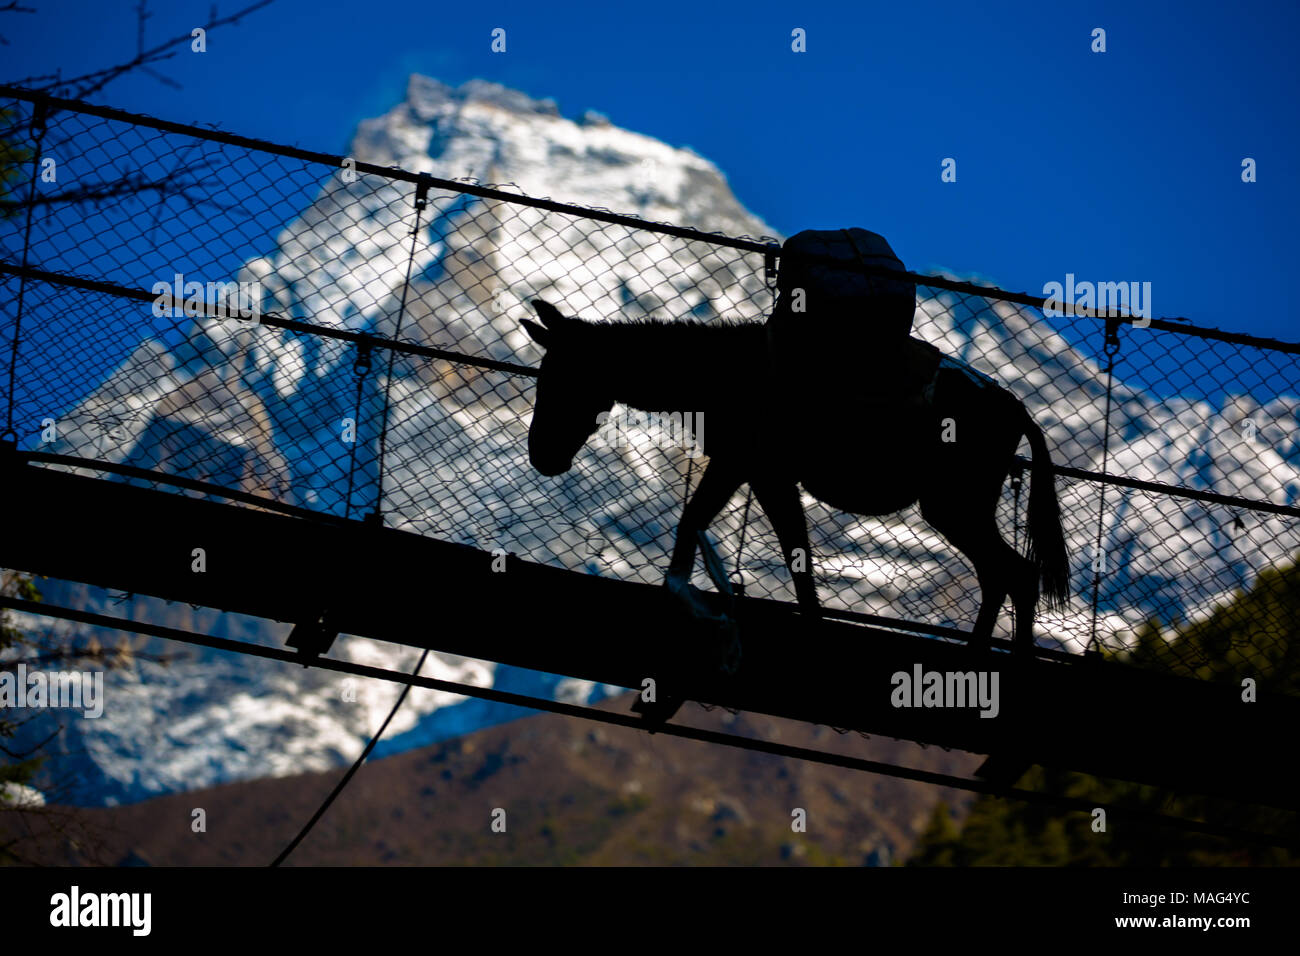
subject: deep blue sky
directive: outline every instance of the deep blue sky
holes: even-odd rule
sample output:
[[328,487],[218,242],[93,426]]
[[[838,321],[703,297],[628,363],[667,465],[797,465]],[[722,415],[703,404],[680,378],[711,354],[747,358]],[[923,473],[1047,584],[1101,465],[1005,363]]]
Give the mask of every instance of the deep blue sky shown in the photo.
[[[539,3],[443,4],[405,0],[377,4],[281,0],[212,36],[206,55],[180,53],[161,70],[184,86],[177,91],[145,76],[127,77],[96,98],[99,103],[340,153],[359,119],[383,112],[401,99],[408,73],[421,72],[452,83],[479,76],[555,99],[568,117],[595,108],[622,126],[693,148],[723,169],[742,203],[787,234],[809,227],[865,226],[887,236],[909,267],[926,271],[942,266],[1036,294],[1048,280],[1151,281],[1156,315],[1185,315],[1197,323],[1300,340],[1300,312],[1292,286],[1300,245],[1293,223],[1299,210],[1296,39],[1300,34],[1300,4],[1292,3],[787,3]],[[0,80],[62,67],[65,77],[114,63],[135,51],[135,0],[26,0],[37,15],[0,14]],[[205,20],[210,0],[154,0],[149,42],[181,33]],[[1244,156],[1257,160],[1259,182],[1245,185],[1239,177]],[[507,29],[507,53],[490,53],[490,30]],[[808,53],[790,52],[792,28],[807,30]],[[940,182],[940,162],[957,159],[957,183]],[[1107,53],[1089,51],[1094,27],[1107,30]],[[222,14],[246,5],[242,0],[221,0]]]

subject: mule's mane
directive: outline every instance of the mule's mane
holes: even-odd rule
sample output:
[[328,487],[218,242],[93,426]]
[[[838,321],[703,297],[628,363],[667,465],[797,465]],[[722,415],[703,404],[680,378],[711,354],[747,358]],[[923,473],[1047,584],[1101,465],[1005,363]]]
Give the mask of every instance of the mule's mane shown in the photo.
[[698,334],[705,330],[718,333],[733,332],[738,329],[762,328],[764,323],[760,321],[724,319],[708,321],[696,319],[669,320],[652,317],[639,319],[611,321],[580,320],[585,328],[602,330],[611,329],[651,331],[660,330],[675,334],[691,332]]
[[666,320],[649,318],[628,321],[600,322],[581,320],[570,340],[585,360],[592,375],[609,381],[618,399],[640,408],[642,402],[656,402],[667,385],[671,392],[692,394],[696,402],[703,400],[726,379],[752,368],[766,348],[764,323],[729,320],[705,322],[697,320]]
[[582,333],[577,340],[583,348],[596,349],[650,347],[678,347],[700,355],[720,349],[726,349],[730,352],[751,342],[760,341],[764,328],[763,322],[731,320],[705,322],[698,320],[668,320],[648,318],[628,321],[607,322],[581,320]]

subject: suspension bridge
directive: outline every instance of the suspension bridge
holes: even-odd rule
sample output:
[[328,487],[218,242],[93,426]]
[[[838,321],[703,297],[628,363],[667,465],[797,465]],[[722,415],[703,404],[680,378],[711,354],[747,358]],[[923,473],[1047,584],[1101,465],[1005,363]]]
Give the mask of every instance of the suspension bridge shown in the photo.
[[[977,780],[810,753],[795,755],[1083,810],[1089,801],[1014,790],[1015,780],[1032,764],[1296,811],[1300,801],[1278,767],[1277,734],[1296,725],[1300,699],[1273,692],[1245,704],[1239,673],[1202,675],[1172,633],[1158,637],[1176,667],[1136,666],[1110,631],[1172,607],[1201,616],[1295,554],[1296,500],[1285,473],[1240,493],[1143,473],[1117,450],[1137,402],[1171,422],[1183,411],[1183,395],[1142,394],[1142,370],[1221,369],[1262,408],[1299,380],[1300,346],[1157,319],[1142,330],[1071,307],[1063,320],[1043,321],[1044,299],[944,277],[907,274],[918,286],[918,332],[941,345],[961,339],[971,365],[1005,377],[1049,432],[1076,571],[1073,611],[1043,618],[1034,654],[1013,658],[1006,638],[979,654],[965,645],[975,591],[961,571],[927,569],[924,588],[898,567],[933,563],[899,525],[855,538],[843,517],[823,513],[814,533],[826,614],[815,621],[798,612],[765,519],[737,503],[717,521],[718,548],[744,586],[733,596],[724,577],[708,600],[735,613],[743,656],[733,673],[719,667],[717,628],[684,615],[660,585],[674,516],[691,487],[692,462],[663,449],[588,450],[558,487],[529,473],[524,442],[535,359],[499,298],[506,285],[563,300],[573,312],[611,316],[628,308],[627,261],[677,293],[655,296],[655,308],[760,319],[768,307],[780,247],[360,162],[353,183],[338,178],[345,159],[7,88],[0,91],[35,168],[52,143],[76,143],[93,170],[127,137],[146,177],[150,158],[184,156],[162,176],[181,199],[197,186],[175,176],[218,157],[234,171],[214,238],[123,225],[40,196],[35,175],[11,192],[25,204],[0,235],[8,373],[0,484],[10,508],[0,546],[0,565],[45,576],[294,625],[283,652],[6,596],[2,607],[315,666],[348,669],[330,653],[340,635],[355,635],[640,690],[652,681],[660,705],[624,715],[389,672],[369,675],[705,739],[710,735],[671,722],[676,702],[693,701],[989,755]],[[387,214],[385,261],[399,280],[340,282],[318,222],[288,226],[297,255],[267,254],[265,241],[305,206],[338,210],[337,228]],[[214,274],[233,259],[271,290],[253,325],[157,309],[153,277]],[[1146,508],[1190,538],[1157,572],[1109,577],[1100,542]],[[894,674],[998,672],[999,711],[895,706]],[[1285,668],[1296,622],[1276,619],[1253,626],[1244,658]],[[845,554],[883,546],[898,576],[894,601],[871,603],[881,576],[857,573]],[[1010,540],[1024,534],[1019,482],[1010,483],[999,516]],[[574,283],[555,249],[588,248],[589,284]],[[276,202],[239,179],[243,167],[280,172]],[[1212,821],[1162,821],[1188,829],[1233,833]],[[738,739],[712,741],[778,752],[776,745]],[[1009,342],[1022,345],[1020,368],[1005,365]],[[1134,375],[1119,383],[1116,364],[1128,353]],[[1244,535],[1226,543],[1219,530],[1235,521]],[[296,363],[312,374],[276,379]],[[361,437],[339,441],[344,420]],[[352,583],[359,567],[374,587]]]

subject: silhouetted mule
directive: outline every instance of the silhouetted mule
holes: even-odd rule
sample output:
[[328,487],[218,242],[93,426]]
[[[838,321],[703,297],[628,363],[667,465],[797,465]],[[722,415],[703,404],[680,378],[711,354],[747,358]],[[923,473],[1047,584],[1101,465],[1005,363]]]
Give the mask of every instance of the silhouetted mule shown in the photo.
[[[805,517],[797,484],[831,507],[859,515],[886,516],[919,501],[922,516],[972,563],[982,591],[971,644],[986,646],[1008,592],[1016,614],[1015,646],[1022,651],[1033,646],[1033,620],[1041,583],[1048,607],[1063,607],[1068,593],[1068,567],[1050,458],[1043,435],[1017,397],[912,338],[902,347],[888,380],[892,393],[870,383],[804,383],[769,356],[764,325],[648,321],[598,324],[564,316],[548,302],[532,302],[542,325],[524,320],[526,331],[544,350],[529,437],[530,463],[545,476],[563,474],[615,401],[644,411],[679,411],[703,416],[706,470],[682,514],[666,579],[667,586],[700,617],[712,617],[689,583],[699,531],[706,528],[742,483],[748,483],[778,536],[802,612],[819,614]],[[994,513],[1022,436],[1029,438],[1032,456],[1027,558],[1008,545],[998,531]]]

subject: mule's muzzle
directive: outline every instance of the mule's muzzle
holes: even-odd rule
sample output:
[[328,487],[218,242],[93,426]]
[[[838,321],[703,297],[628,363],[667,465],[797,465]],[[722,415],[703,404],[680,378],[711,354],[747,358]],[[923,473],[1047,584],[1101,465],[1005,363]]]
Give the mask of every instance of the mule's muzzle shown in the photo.
[[530,452],[530,462],[535,470],[545,477],[554,477],[569,471],[572,466],[572,457],[566,457],[550,455],[540,455]]

